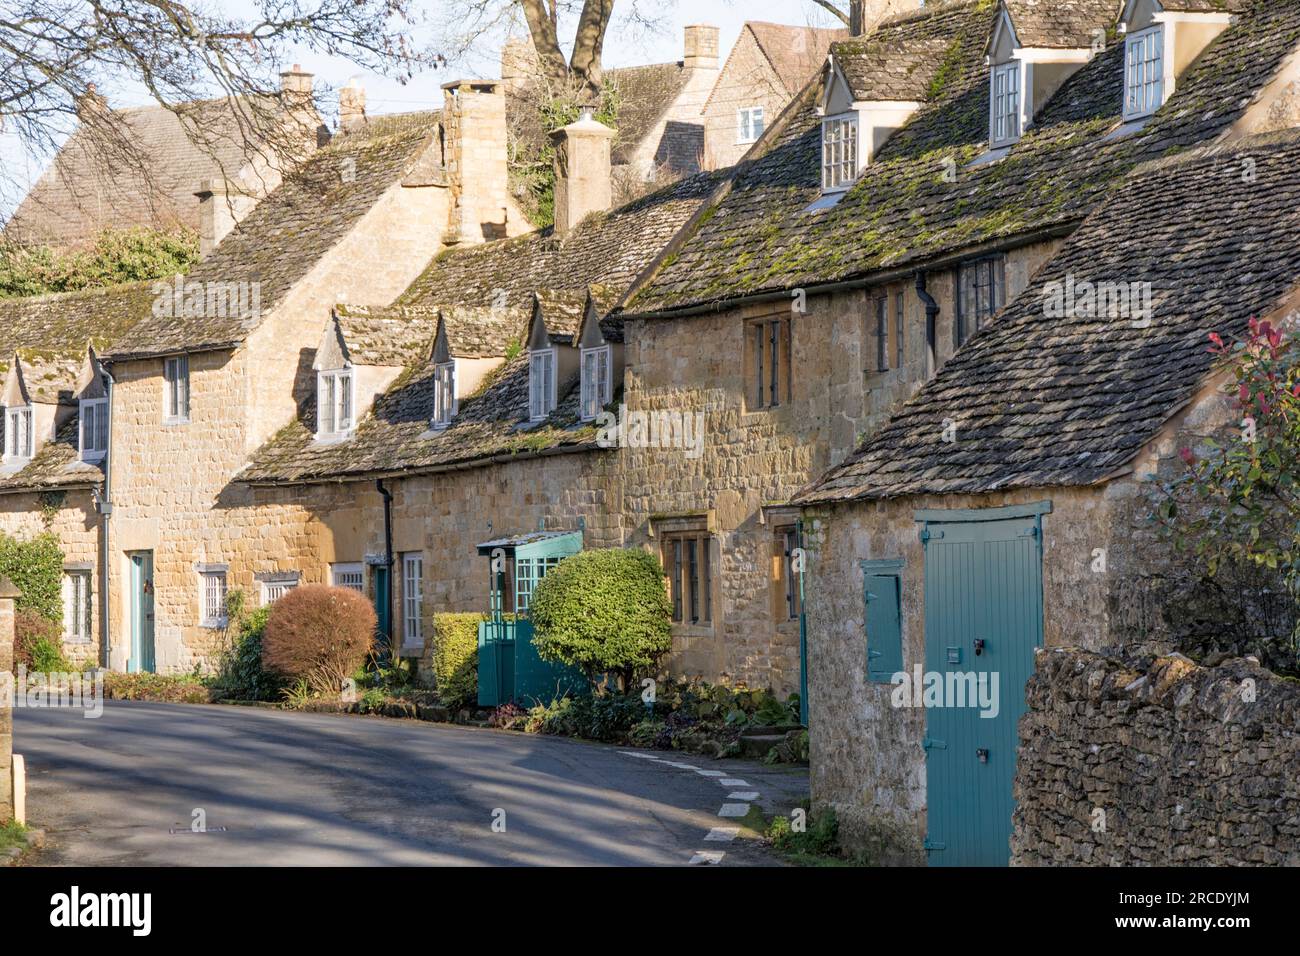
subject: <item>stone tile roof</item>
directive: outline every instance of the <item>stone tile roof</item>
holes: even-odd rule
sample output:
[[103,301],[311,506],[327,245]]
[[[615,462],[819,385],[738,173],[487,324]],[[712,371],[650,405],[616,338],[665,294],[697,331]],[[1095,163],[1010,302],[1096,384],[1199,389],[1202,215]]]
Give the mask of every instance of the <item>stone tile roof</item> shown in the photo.
[[15,353],[22,359],[26,383],[35,400],[46,403],[71,401],[73,388],[84,363],[88,342],[101,352],[112,342],[127,334],[149,316],[153,295],[149,281],[54,295],[0,300],[0,379],[6,373]]
[[[972,168],[966,165],[987,150],[988,78],[982,59],[946,81],[940,95],[883,146],[877,158],[836,206],[816,212],[805,211],[819,196],[819,121],[810,103],[794,109],[785,130],[775,133],[767,153],[739,168],[727,191],[625,309],[633,314],[711,307],[730,300],[905,269],[982,244],[1069,229],[1085,216],[1126,172],[1138,163],[1214,140],[1239,118],[1300,41],[1300,5],[1288,0],[1261,0],[1218,38],[1180,78],[1175,94],[1138,133],[1106,140],[1121,120],[1123,44],[1113,45],[1074,74],[1042,110],[1035,123],[1003,159]],[[955,181],[943,175],[948,161],[956,171]]]
[[426,357],[436,328],[436,316],[425,313],[390,313],[385,310],[369,310],[359,307],[337,307],[335,311],[339,329],[349,358],[354,365],[397,367],[404,368]]
[[1246,12],[1251,7],[1253,0],[1161,0],[1161,5],[1166,12],[1221,13],[1226,12],[1235,13]]
[[254,156],[240,124],[248,122],[241,102],[218,99],[179,104],[174,110],[157,105],[115,111],[128,130],[133,150],[149,160],[146,168],[130,163],[108,161],[83,127],[73,132],[53,163],[27,195],[4,230],[6,237],[21,242],[77,243],[90,240],[103,229],[142,226],[170,229],[180,226],[197,231],[199,208],[194,193],[203,179],[235,179]]
[[682,92],[689,75],[681,62],[675,62],[608,69],[605,73],[606,82],[617,92],[619,103],[617,138],[614,142],[611,157],[615,164],[626,164]]
[[[444,251],[385,315],[435,316],[440,309],[448,319],[449,332],[472,338],[485,333],[457,332],[454,317],[482,320],[496,309],[510,330],[517,318],[531,319],[534,295],[540,298],[550,331],[569,336],[575,335],[589,289],[601,311],[608,311],[722,181],[717,174],[699,174],[605,214],[588,217],[563,239],[548,229],[515,238]],[[308,482],[411,471],[430,471],[532,454],[595,449],[596,429],[579,421],[579,389],[576,380],[561,397],[555,413],[540,425],[528,422],[528,366],[526,352],[504,363],[474,397],[463,400],[451,426],[436,432],[428,429],[433,411],[433,366],[424,360],[409,367],[346,441],[330,444],[315,442],[314,403],[255,454],[238,480],[253,483]],[[622,340],[622,320],[606,316],[601,327],[608,340]],[[512,342],[522,342],[523,324]]]
[[1010,15],[1018,40],[1023,47],[1065,49],[1086,49],[1091,46],[1096,29],[1110,30],[1117,22],[1121,5],[1120,0],[1000,0]]
[[178,318],[159,316],[144,322],[116,341],[105,358],[115,359],[234,347],[260,322],[260,317],[280,303],[294,285],[367,213],[384,193],[412,169],[431,140],[431,126],[416,124],[387,136],[347,136],[316,153],[239,224],[210,255],[186,275],[186,282],[234,284],[260,282],[260,314],[249,314],[248,310],[224,317]]
[[761,51],[771,65],[784,87],[787,95],[792,96],[801,90],[823,66],[828,48],[834,41],[848,39],[848,29],[830,29],[748,20],[743,27],[750,31]]
[[294,483],[438,470],[517,457],[596,449],[596,429],[579,421],[579,390],[575,381],[561,397],[557,409],[546,421],[535,425],[528,421],[528,360],[525,352],[506,362],[476,395],[461,400],[457,416],[447,428],[432,432],[429,427],[433,412],[433,365],[427,364],[410,369],[376,404],[373,414],[365,418],[347,441],[323,444],[314,440],[314,407],[278,434],[258,452],[235,480],[248,483]]
[[656,192],[611,211],[587,217],[565,237],[556,236],[551,227],[506,240],[450,249],[440,254],[398,300],[399,305],[437,307],[460,305],[524,309],[531,311],[533,294],[538,290],[567,291],[585,295],[588,286],[603,285],[625,291],[701,206],[723,179],[722,173],[703,173],[679,181]]
[[[1206,335],[1242,335],[1249,318],[1273,312],[1300,283],[1300,130],[1243,140],[1230,151],[1202,149],[1134,170],[1038,273],[1028,289],[971,340],[860,449],[796,497],[805,503],[924,494],[977,493],[1016,487],[1094,484],[1121,473],[1167,420],[1190,401],[1214,366]],[[1149,323],[1141,314],[1092,316],[1090,309],[1050,310],[1045,303],[1071,279],[1077,282],[1151,283]],[[944,441],[945,419],[956,425],[955,441]]]
[[58,428],[54,441],[46,442],[27,465],[13,474],[0,474],[0,494],[36,491],[52,491],[71,487],[98,486],[103,481],[103,472],[100,464],[88,464],[78,459],[78,420],[75,416]]
[[984,42],[991,30],[993,20],[984,3],[968,3],[930,6],[916,12],[884,21],[875,31],[862,37],[843,40],[831,44],[830,53],[847,80],[855,100],[923,102],[936,98],[944,85],[972,72],[982,62]]

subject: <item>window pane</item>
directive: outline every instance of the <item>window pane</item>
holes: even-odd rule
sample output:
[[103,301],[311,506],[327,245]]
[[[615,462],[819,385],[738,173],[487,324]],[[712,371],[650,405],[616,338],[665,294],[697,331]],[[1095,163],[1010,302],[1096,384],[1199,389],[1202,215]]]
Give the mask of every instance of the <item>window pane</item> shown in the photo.
[[711,623],[711,539],[706,536],[700,539],[701,557],[701,588],[703,604],[702,614],[699,615],[701,622]]

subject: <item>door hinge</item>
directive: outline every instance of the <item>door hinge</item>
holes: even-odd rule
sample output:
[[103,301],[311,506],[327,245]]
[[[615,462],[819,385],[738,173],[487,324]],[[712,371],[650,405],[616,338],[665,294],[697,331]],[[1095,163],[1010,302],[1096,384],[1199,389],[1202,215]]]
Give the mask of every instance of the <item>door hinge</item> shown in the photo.
[[922,746],[924,750],[937,749],[946,749],[946,741],[936,739],[927,736],[923,740]]
[[932,840],[927,836],[923,842],[923,848],[927,851],[941,851],[947,848],[945,843]]
[[945,533],[941,530],[932,531],[928,526],[923,526],[919,532],[919,537],[922,543],[928,542],[932,538],[943,538]]
[[1036,523],[1035,525],[1026,530],[1019,533],[1017,537],[1025,537],[1038,538],[1040,534],[1040,528]]

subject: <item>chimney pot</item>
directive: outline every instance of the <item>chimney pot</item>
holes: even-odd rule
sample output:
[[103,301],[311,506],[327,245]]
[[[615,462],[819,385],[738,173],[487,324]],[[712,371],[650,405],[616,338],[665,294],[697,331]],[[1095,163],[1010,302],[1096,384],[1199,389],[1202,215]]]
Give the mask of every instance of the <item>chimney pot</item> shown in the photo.
[[313,74],[303,71],[301,65],[295,63],[291,69],[280,74],[282,92],[286,94],[294,94],[308,96],[313,92]]

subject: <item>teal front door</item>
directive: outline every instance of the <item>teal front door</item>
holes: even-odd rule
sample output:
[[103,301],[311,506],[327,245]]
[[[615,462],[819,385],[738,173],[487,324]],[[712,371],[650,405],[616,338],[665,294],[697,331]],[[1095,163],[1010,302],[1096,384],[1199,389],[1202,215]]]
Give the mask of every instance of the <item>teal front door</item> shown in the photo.
[[131,650],[127,668],[130,673],[155,671],[154,602],[154,586],[153,553],[149,551],[130,553],[131,605]]
[[1009,861],[1018,721],[1025,708],[1025,684],[1033,669],[1035,648],[1042,645],[1041,514],[1050,509],[1047,504],[957,512],[930,511],[918,513],[925,552],[925,681],[933,684],[935,698],[926,700],[927,833],[925,844],[930,866],[1003,866]]
[[377,638],[382,654],[391,644],[391,624],[390,569],[382,565],[373,565],[372,572],[374,603],[377,619]]

